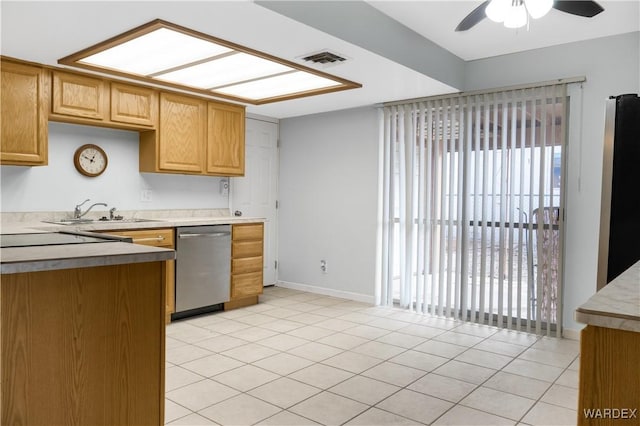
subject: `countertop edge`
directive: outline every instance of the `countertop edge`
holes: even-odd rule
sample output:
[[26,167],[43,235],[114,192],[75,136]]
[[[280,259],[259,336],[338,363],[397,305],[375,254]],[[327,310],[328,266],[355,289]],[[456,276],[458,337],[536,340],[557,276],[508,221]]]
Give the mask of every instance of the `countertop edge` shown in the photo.
[[[30,252],[23,250],[28,248],[10,248],[2,249],[3,253],[0,257],[0,274],[11,274],[61,269],[66,269],[171,260],[176,258],[173,250],[127,243],[96,243],[65,246],[65,252],[61,254],[50,248],[29,248]],[[183,217],[157,218],[141,222],[104,222],[96,221],[88,224],[68,225],[51,224],[43,222],[21,222],[3,223],[1,231],[4,234],[46,233],[66,231],[75,232],[79,231],[96,233],[114,231],[141,230],[229,224],[262,223],[266,222],[266,218],[254,217],[222,216],[187,216]]]
[[2,224],[1,232],[4,234],[23,233],[35,233],[69,231],[85,231],[92,232],[124,230],[137,230],[167,228],[173,228],[189,226],[200,226],[224,224],[261,223],[267,222],[267,219],[260,217],[251,217],[221,216],[219,217],[194,217],[172,218],[159,218],[140,222],[96,221],[86,224],[68,225],[64,225],[41,222],[15,222]]
[[625,318],[617,316],[606,315],[596,312],[587,312],[578,308],[574,314],[574,318],[577,322],[593,326],[601,327],[605,328],[616,329],[634,332],[640,332],[640,321],[630,318]]
[[129,243],[95,243],[93,244],[76,244],[73,248],[77,250],[87,247],[98,250],[91,254],[71,253],[66,257],[56,256],[42,256],[30,259],[26,256],[22,258],[18,256],[11,260],[1,259],[0,270],[1,275],[55,270],[83,268],[138,263],[165,261],[175,259],[175,251],[170,249],[137,245]]
[[574,319],[578,322],[589,325],[613,329],[640,332],[640,260],[633,265],[593,295],[574,311]]

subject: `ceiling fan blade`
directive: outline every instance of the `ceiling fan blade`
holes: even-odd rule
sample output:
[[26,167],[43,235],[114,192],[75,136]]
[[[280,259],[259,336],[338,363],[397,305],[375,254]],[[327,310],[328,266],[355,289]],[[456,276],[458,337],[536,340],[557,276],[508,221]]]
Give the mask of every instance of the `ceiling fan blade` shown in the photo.
[[471,28],[477,24],[486,17],[485,10],[491,0],[487,0],[481,4],[462,20],[459,24],[455,29],[456,32],[465,31]]
[[564,0],[556,0],[554,3],[553,8],[571,14],[586,17],[592,17],[600,13],[604,10],[599,4],[594,1],[586,1]]

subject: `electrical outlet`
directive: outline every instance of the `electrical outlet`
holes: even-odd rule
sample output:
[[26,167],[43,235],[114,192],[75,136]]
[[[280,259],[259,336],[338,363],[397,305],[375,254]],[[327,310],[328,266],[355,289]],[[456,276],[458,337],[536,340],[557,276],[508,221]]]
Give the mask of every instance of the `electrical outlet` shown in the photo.
[[140,201],[143,202],[151,202],[152,200],[152,190],[150,189],[142,189],[140,193]]
[[224,196],[227,196],[229,193],[229,180],[227,179],[224,179],[220,180],[220,194]]
[[320,260],[320,268],[322,273],[326,273],[328,272],[327,267],[327,262],[324,260]]

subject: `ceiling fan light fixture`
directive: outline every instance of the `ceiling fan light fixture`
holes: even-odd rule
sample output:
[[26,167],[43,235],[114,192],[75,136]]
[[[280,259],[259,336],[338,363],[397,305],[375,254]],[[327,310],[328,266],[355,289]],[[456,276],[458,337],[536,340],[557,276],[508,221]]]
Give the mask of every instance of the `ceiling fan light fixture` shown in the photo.
[[504,22],[510,9],[512,6],[512,0],[491,0],[491,1],[486,8],[485,13],[487,17],[491,20],[495,22],[500,23]]
[[552,8],[568,14],[582,17],[591,18],[599,14],[604,11],[603,7],[593,0],[568,0],[564,1],[546,0],[485,0],[463,18],[455,29],[456,32],[469,30],[480,22],[485,18],[487,18],[495,22],[504,23],[505,27],[512,28],[518,28],[529,24],[529,18],[534,19],[538,19],[546,15]]
[[524,0],[525,5],[528,12],[532,19],[538,19],[546,15],[550,11],[553,6],[555,0]]
[[504,24],[505,28],[518,28],[522,27],[526,25],[528,20],[527,11],[523,3],[516,6],[511,7],[505,19]]

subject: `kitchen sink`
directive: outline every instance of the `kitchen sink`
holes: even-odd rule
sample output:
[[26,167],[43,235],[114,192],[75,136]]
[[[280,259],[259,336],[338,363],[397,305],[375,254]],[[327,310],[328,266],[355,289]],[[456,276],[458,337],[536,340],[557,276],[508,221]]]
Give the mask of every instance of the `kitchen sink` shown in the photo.
[[85,224],[92,223],[95,221],[91,219],[62,219],[57,221],[55,220],[43,220],[42,222],[55,224],[62,225],[70,225]]
[[50,220],[45,220],[42,222],[60,225],[76,225],[98,223],[127,223],[150,222],[156,222],[157,220],[148,219],[142,218],[128,218],[108,220],[102,219],[76,219],[70,218],[72,219]]
[[147,219],[143,218],[123,218],[125,219],[104,220],[100,219],[95,221],[97,222],[116,223],[127,223],[148,222],[157,222],[158,220]]

